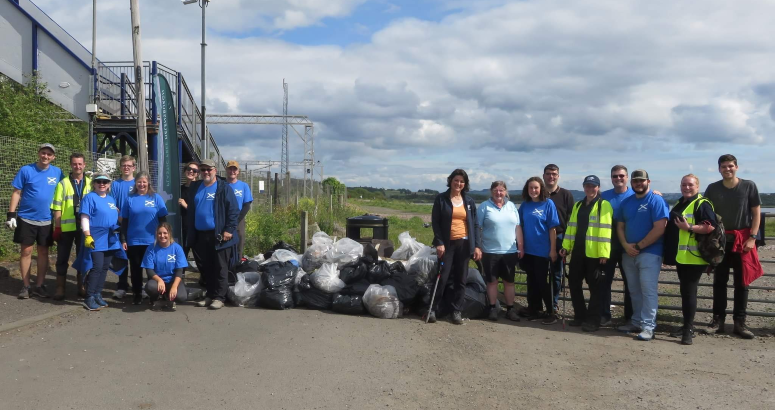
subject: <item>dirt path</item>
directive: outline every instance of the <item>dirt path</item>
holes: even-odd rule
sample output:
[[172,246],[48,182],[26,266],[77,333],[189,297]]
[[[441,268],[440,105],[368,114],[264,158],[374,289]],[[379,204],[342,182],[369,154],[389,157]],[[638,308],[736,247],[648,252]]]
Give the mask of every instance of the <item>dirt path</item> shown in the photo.
[[396,216],[403,219],[410,219],[413,217],[420,217],[423,221],[428,223],[431,222],[431,217],[430,213],[426,213],[408,212],[387,208],[370,206],[358,205],[358,207],[363,209],[370,214],[374,214],[386,217],[389,216]]

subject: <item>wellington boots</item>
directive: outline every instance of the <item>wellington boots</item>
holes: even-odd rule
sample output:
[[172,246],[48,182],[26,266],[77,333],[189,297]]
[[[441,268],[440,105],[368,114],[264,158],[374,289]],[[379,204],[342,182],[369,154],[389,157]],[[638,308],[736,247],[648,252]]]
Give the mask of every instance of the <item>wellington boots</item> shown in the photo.
[[734,319],[734,326],[733,333],[739,336],[744,339],[754,339],[754,334],[749,330],[745,326],[745,319]]
[[81,299],[86,297],[86,293],[83,281],[83,279],[82,275],[79,271],[76,276],[78,295]]
[[66,276],[57,276],[57,284],[54,296],[53,297],[54,300],[60,301],[65,299],[65,293],[66,283],[67,279]]
[[726,334],[725,323],[725,317],[723,316],[718,316],[717,325],[718,323],[718,328],[715,333],[718,334]]

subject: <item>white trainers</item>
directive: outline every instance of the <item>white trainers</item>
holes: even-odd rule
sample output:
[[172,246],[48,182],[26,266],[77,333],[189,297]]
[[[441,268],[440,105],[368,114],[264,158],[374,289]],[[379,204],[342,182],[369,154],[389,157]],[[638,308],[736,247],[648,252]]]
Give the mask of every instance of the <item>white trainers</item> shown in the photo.
[[199,307],[206,307],[210,306],[213,302],[213,299],[209,298],[206,297],[206,298],[196,303],[196,306]]
[[212,310],[214,310],[221,309],[224,305],[224,303],[222,301],[218,300],[213,300],[209,306],[208,308]]
[[115,299],[121,299],[126,296],[126,291],[121,289],[114,292],[113,297]]
[[645,329],[637,335],[637,339],[640,340],[645,341],[649,341],[654,338],[654,334],[653,330]]
[[641,328],[630,323],[626,324],[618,327],[617,330],[621,332],[628,333],[639,333],[643,330]]

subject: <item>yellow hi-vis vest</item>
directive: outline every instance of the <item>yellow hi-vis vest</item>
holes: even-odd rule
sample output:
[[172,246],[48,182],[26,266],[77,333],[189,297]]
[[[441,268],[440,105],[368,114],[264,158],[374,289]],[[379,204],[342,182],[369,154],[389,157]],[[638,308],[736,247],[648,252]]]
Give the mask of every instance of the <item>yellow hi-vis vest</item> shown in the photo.
[[[593,205],[589,215],[589,221],[584,240],[585,246],[585,256],[592,258],[609,258],[611,250],[613,211],[612,207],[607,200],[597,199]],[[572,253],[576,238],[578,213],[581,203],[587,199],[583,199],[574,205],[572,213],[563,239],[562,248],[566,249],[569,253]]]
[[[57,184],[51,208],[54,211],[61,211],[61,228],[63,232],[71,232],[76,230],[76,211],[75,213],[73,198],[75,194],[75,190],[70,181],[70,176],[64,178]],[[83,192],[81,198],[85,197],[86,194],[90,192],[91,179],[85,176],[83,177]]]
[[[695,235],[683,230],[679,230],[678,249],[676,256],[676,262],[688,265],[708,265],[708,262],[701,257],[698,248],[698,242]],[[690,226],[695,224],[694,210],[703,202],[707,202],[713,208],[712,203],[701,195],[697,195],[699,196],[685,208],[682,215]]]

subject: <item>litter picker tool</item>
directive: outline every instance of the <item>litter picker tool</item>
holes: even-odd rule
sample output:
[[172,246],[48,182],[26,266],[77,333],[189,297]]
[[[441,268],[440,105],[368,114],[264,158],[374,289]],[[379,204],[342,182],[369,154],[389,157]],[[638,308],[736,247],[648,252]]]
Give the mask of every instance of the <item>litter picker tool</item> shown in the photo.
[[439,265],[435,284],[433,294],[432,292],[432,297],[429,308],[428,307],[428,312],[426,315],[426,319],[425,323],[427,324],[429,319],[430,314],[432,310],[433,305],[435,298],[435,296],[440,278],[443,266],[443,262],[439,260]]
[[566,273],[566,268],[567,266],[565,257],[562,258],[561,265],[561,284],[563,304],[562,309],[562,320],[563,330],[567,329],[566,328],[566,301],[567,297],[566,293],[567,289],[565,285]]

